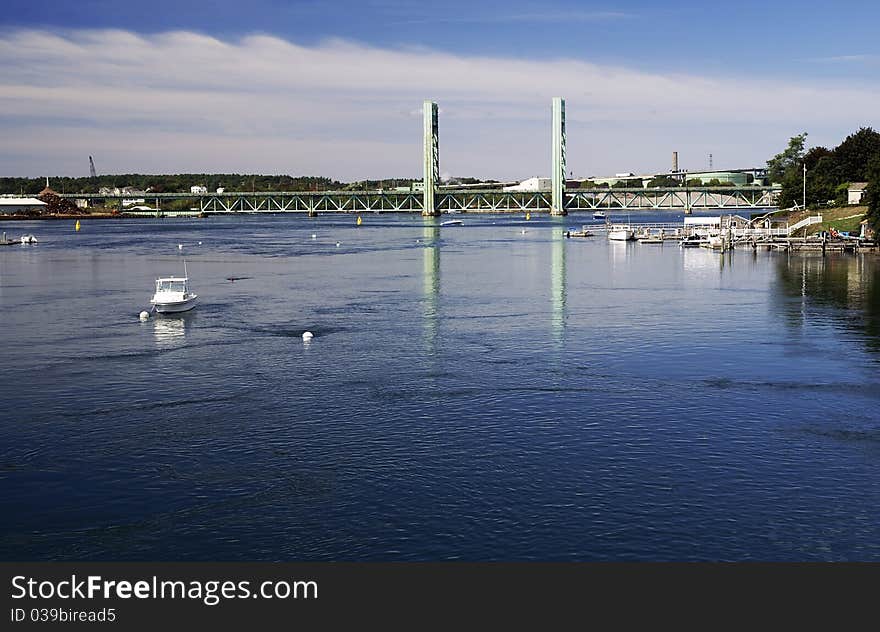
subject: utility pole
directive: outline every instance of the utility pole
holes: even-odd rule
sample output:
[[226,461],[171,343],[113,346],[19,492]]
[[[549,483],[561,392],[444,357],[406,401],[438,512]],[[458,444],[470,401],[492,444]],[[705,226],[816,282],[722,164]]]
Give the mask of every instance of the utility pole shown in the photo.
[[806,213],[806,177],[807,169],[804,161],[803,170],[803,208]]

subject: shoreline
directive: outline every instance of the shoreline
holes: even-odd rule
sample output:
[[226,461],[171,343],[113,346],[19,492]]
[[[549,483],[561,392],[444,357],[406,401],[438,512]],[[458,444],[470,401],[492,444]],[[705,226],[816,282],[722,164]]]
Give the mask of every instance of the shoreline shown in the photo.
[[24,216],[20,215],[0,215],[0,221],[31,221],[54,220],[67,220],[96,219],[115,219],[123,216],[123,215],[108,213],[97,213],[95,214],[81,214],[59,215]]

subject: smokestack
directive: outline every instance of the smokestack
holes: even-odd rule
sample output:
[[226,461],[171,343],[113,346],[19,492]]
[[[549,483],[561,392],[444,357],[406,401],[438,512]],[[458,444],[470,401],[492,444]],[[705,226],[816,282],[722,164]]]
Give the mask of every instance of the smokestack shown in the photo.
[[673,150],[672,155],[672,171],[673,173],[678,172],[679,169],[678,164],[678,152]]

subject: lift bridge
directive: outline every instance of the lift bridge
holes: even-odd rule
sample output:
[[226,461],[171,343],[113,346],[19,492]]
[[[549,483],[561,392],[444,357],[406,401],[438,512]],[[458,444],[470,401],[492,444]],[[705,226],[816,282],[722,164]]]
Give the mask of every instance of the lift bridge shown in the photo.
[[[632,188],[566,189],[566,168],[565,100],[554,96],[551,106],[551,187],[549,191],[500,191],[495,189],[455,188],[440,187],[438,104],[428,100],[423,105],[423,189],[419,191],[346,191],[290,192],[285,191],[147,194],[148,198],[155,200],[157,210],[161,209],[162,200],[192,199],[191,212],[215,214],[228,213],[316,213],[417,212],[428,217],[450,212],[549,212],[553,215],[566,215],[569,211],[612,210],[739,210],[776,208],[778,188],[758,185],[715,187]],[[121,211],[123,195],[86,194],[67,194],[62,197],[77,199],[118,199]]]

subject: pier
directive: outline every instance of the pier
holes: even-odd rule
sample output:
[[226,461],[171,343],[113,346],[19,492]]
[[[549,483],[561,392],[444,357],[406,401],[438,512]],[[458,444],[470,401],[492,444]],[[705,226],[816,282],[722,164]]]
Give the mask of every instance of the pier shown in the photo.
[[763,225],[765,219],[761,218],[747,222],[743,225],[736,225],[737,220],[744,220],[735,216],[719,217],[717,224],[693,223],[672,223],[606,222],[602,224],[584,224],[580,230],[566,231],[565,236],[569,238],[589,238],[601,235],[605,237],[610,231],[626,229],[633,232],[632,242],[660,244],[671,242],[685,246],[706,248],[721,251],[744,249],[790,252],[851,253],[877,250],[874,244],[856,237],[832,236],[824,233],[797,237],[795,233],[808,226],[822,222],[822,215],[808,217],[790,226],[778,227]]

